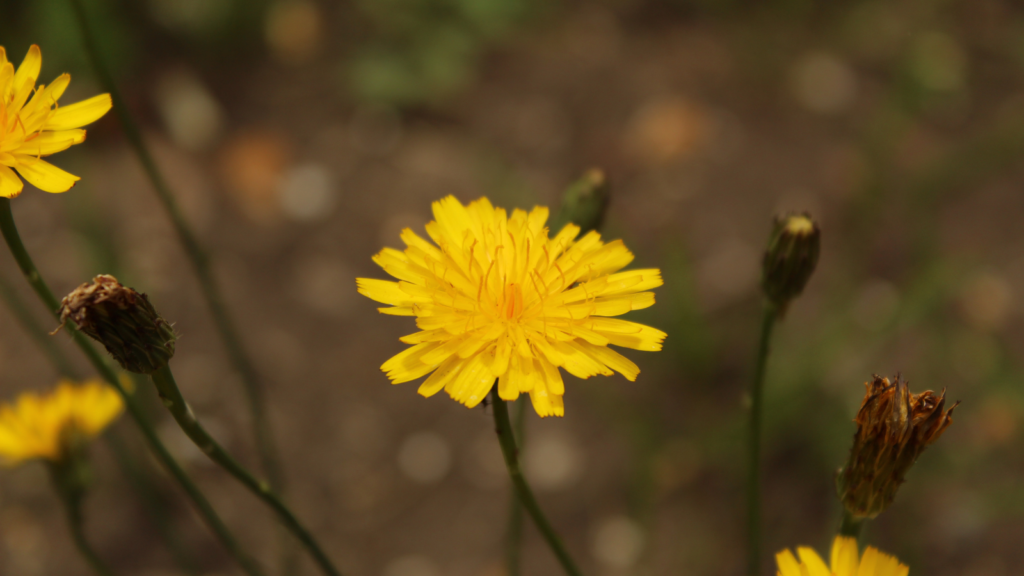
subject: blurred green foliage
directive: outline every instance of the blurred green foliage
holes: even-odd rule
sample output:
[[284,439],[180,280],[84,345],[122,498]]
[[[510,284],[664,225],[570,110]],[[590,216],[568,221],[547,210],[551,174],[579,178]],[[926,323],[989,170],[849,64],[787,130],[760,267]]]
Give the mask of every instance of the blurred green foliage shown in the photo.
[[356,0],[355,7],[372,26],[372,33],[353,55],[349,68],[352,89],[357,97],[371,102],[402,106],[440,101],[464,86],[475,77],[481,59],[489,48],[507,38],[517,26],[551,4],[538,0]]

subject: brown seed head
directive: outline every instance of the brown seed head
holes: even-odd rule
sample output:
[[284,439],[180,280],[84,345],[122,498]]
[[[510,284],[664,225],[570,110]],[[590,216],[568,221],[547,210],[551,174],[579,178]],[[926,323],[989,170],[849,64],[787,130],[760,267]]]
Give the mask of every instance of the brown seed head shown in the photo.
[[59,311],[62,323],[72,320],[81,331],[101,343],[126,371],[149,374],[164,366],[174,354],[176,337],[170,324],[157,313],[145,295],[122,285],[111,275],[99,275],[90,283],[82,284],[62,300]]
[[856,519],[874,518],[891,504],[908,471],[925,448],[937,440],[952,422],[951,415],[958,403],[944,411],[945,391],[938,395],[929,390],[918,394],[911,393],[906,382],[896,376],[895,382],[876,376],[866,384],[867,392],[855,419],[857,429],[847,465],[840,471],[838,479],[839,496],[848,512]]

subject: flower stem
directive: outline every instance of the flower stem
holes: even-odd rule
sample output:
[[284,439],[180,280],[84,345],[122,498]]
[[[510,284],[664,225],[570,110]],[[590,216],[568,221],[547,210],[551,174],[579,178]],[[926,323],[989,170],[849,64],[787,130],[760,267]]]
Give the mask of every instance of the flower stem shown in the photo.
[[[64,327],[97,371],[116,389],[123,399],[129,414],[140,430],[150,449],[168,473],[172,475],[190,498],[203,520],[232,556],[249,576],[262,576],[262,571],[252,558],[243,551],[203,494],[174,459],[155,431],[135,397],[124,389],[116,373],[91,344],[74,326],[69,324]],[[9,199],[0,198],[0,232],[24,276],[37,295],[58,321],[59,302],[41,276],[24,246],[14,222]]]
[[212,460],[234,477],[274,511],[288,530],[305,546],[324,573],[330,576],[339,576],[340,572],[334,566],[311,534],[298,520],[273,490],[268,483],[258,480],[223,449],[201,425],[184,399],[175,381],[170,367],[166,365],[150,375],[163,402],[186,435]]
[[100,53],[94,33],[89,24],[81,0],[70,0],[82,34],[86,51],[101,83],[111,96],[114,110],[119,119],[126,136],[137,156],[173,226],[199,281],[201,290],[208,304],[216,327],[231,361],[240,374],[252,419],[253,433],[263,469],[272,487],[279,491],[283,490],[283,476],[267,413],[264,391],[256,370],[242,343],[236,327],[229,316],[209,263],[208,257],[178,207],[177,202],[152,156]]
[[513,434],[506,403],[499,397],[496,385],[492,391],[493,414],[496,430],[507,468],[515,490],[520,502],[532,519],[567,574],[571,576],[580,576],[581,573],[564,547],[559,536],[545,517],[533,495],[521,471],[518,459],[518,452]]
[[[166,517],[166,511],[160,503],[149,475],[141,468],[115,428],[103,435],[121,470],[128,478],[143,504],[149,517],[166,543],[177,564],[186,574],[196,574],[197,571],[191,558],[172,529]],[[0,277],[0,296],[27,334],[37,343],[54,365],[57,371],[62,377],[79,381],[80,376],[60,349],[29,311],[6,278]]]
[[858,541],[861,537],[865,520],[863,519],[855,519],[849,512],[844,509],[842,523],[839,531],[840,535],[856,538]]
[[[506,538],[506,552],[507,576],[519,576],[521,572],[520,560],[522,531],[523,507],[518,495],[514,490],[511,496],[509,516]],[[515,409],[513,428],[513,438],[521,449],[525,442],[525,427],[526,401],[515,402]]]
[[763,313],[755,369],[755,373],[752,387],[748,444],[749,454],[747,484],[747,572],[748,576],[757,576],[760,571],[760,537],[761,513],[760,490],[760,462],[763,398],[763,391],[767,361],[769,356],[771,335],[778,316],[778,307],[766,302]]
[[64,506],[70,532],[77,549],[97,576],[114,576],[112,572],[92,548],[85,536],[83,528],[83,519],[81,511],[81,496],[58,487],[57,491]]

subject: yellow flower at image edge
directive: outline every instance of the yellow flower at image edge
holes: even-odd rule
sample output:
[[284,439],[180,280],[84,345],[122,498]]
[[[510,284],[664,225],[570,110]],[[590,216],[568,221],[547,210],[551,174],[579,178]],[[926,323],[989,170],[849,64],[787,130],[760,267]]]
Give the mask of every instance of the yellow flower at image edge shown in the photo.
[[55,193],[68,191],[80,178],[41,159],[85,141],[86,133],[81,127],[98,120],[111,108],[112,102],[108,93],[60,108],[57,103],[70,82],[70,75],[62,74],[48,86],[35,84],[41,69],[42,60],[39,46],[33,45],[17,70],[7,58],[5,49],[0,45],[0,197],[13,198],[21,193],[24,185],[19,175],[41,190]]
[[666,333],[643,324],[611,318],[655,304],[653,289],[663,284],[658,268],[618,272],[634,259],[620,240],[604,244],[593,230],[577,240],[580,228],[569,223],[551,239],[545,226],[549,209],[536,206],[531,212],[515,209],[510,217],[484,197],[465,206],[450,196],[432,204],[435,219],[425,226],[436,246],[406,228],[400,235],[407,247],[404,251],[386,248],[372,259],[399,282],[357,278],[359,293],[392,307],[378,309],[385,314],[415,316],[420,331],[400,339],[411,346],[381,366],[395,385],[430,374],[418,391],[428,397],[443,389],[462,404],[473,408],[485,398],[497,377],[499,397],[513,401],[521,393],[529,393],[535,409],[540,416],[564,415],[562,369],[581,378],[618,372],[633,382],[640,368],[607,345],[658,352]]
[[93,439],[123,411],[123,400],[111,386],[97,380],[79,384],[63,380],[54,391],[44,395],[28,392],[22,393],[14,403],[0,404],[0,456],[5,464],[14,465],[32,459],[60,460],[64,455],[66,444],[70,439]]
[[872,547],[867,547],[863,555],[859,554],[856,538],[837,536],[833,542],[829,567],[824,562],[812,548],[798,547],[797,552],[799,560],[787,549],[777,554],[778,576],[908,576],[909,568],[894,557],[881,552]]

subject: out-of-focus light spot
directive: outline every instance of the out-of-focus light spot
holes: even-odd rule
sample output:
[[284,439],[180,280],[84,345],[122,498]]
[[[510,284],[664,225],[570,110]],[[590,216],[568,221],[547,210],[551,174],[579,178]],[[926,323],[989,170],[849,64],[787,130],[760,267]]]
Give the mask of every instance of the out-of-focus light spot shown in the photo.
[[363,106],[355,111],[351,120],[349,129],[350,139],[354,147],[366,154],[376,156],[388,156],[396,150],[401,142],[403,134],[403,128],[401,118],[393,108],[381,106]]
[[227,188],[245,214],[252,219],[259,222],[271,221],[278,217],[280,206],[278,194],[281,178],[290,162],[291,148],[287,140],[280,134],[259,131],[247,131],[236,135],[225,145],[220,160],[221,171]]
[[290,168],[282,175],[278,194],[282,210],[286,216],[299,221],[310,221],[323,219],[328,216],[336,201],[336,190],[332,174],[325,166],[314,163],[307,163]]
[[921,85],[932,90],[946,92],[957,91],[965,85],[967,70],[967,58],[963,50],[953,37],[941,32],[933,31],[920,34],[914,39],[910,53],[910,71]]
[[310,255],[298,260],[294,265],[293,276],[295,280],[292,284],[294,297],[304,304],[312,311],[336,317],[340,317],[349,313],[357,299],[354,291],[346,291],[339,288],[351,283],[355,275],[351,268],[335,257],[324,255]]
[[856,77],[847,64],[832,54],[821,52],[813,52],[803,56],[793,66],[790,79],[792,92],[797,101],[805,108],[813,112],[824,114],[838,113],[848,109],[856,98]]
[[274,58],[287,64],[301,64],[312,60],[318,53],[321,47],[323,34],[322,15],[317,4],[308,0],[285,0],[273,4],[267,12],[265,31],[267,43]]
[[398,558],[389,562],[385,567],[381,576],[440,576],[441,572],[434,561],[424,556],[416,555],[411,555]]
[[643,552],[645,538],[643,531],[636,522],[624,516],[614,516],[602,520],[594,532],[592,543],[592,553],[595,559],[612,568],[624,569],[635,565]]
[[436,483],[445,477],[450,469],[452,456],[449,444],[446,440],[436,433],[425,431],[412,434],[406,438],[399,449],[397,461],[400,471],[407,477],[417,482],[427,484]]
[[179,69],[165,74],[157,80],[155,98],[158,109],[173,141],[180,146],[191,151],[201,152],[207,150],[216,143],[223,131],[224,123],[221,106],[203,84],[199,78],[190,72]]
[[655,164],[673,161],[689,156],[696,151],[704,144],[712,130],[711,122],[706,111],[701,107],[681,97],[671,96],[655,98],[644,103],[633,115],[626,129],[624,145],[627,153],[641,162]]
[[900,295],[896,288],[889,282],[880,279],[871,281],[865,285],[854,302],[851,312],[852,321],[865,330],[874,331],[882,330],[892,320],[900,305]]
[[576,484],[581,477],[584,470],[583,456],[576,444],[568,438],[556,433],[548,433],[531,438],[525,447],[523,454],[523,464],[524,472],[535,489],[542,491],[556,491],[568,488]]
[[974,327],[981,330],[990,331],[998,330],[1006,324],[1010,317],[1013,303],[1013,296],[1011,287],[1006,279],[994,273],[985,273],[978,276],[970,282],[960,296],[960,307],[966,321]]

